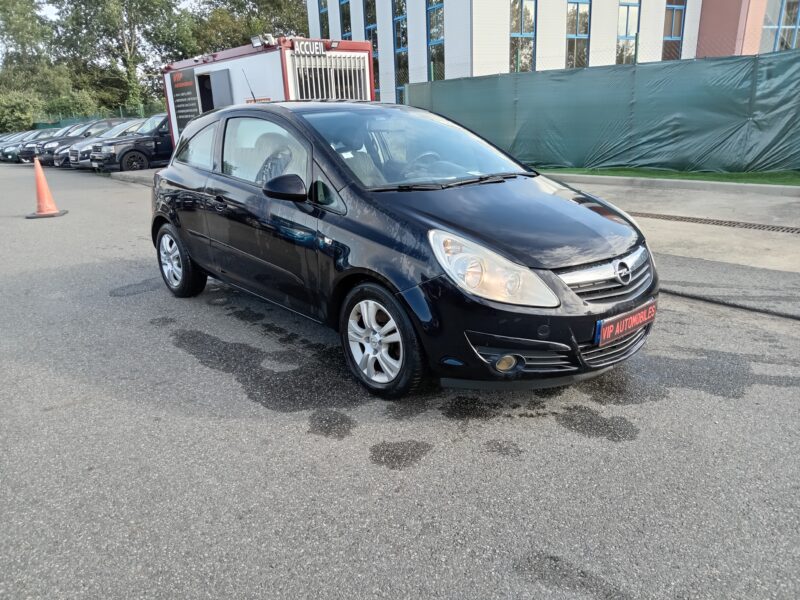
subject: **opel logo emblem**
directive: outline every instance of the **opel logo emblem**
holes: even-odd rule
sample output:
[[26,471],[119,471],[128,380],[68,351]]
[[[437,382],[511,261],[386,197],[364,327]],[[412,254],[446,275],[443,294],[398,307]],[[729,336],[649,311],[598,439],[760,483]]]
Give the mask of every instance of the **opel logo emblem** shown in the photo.
[[626,286],[631,282],[632,274],[630,267],[623,261],[618,261],[615,265],[615,276],[619,283]]

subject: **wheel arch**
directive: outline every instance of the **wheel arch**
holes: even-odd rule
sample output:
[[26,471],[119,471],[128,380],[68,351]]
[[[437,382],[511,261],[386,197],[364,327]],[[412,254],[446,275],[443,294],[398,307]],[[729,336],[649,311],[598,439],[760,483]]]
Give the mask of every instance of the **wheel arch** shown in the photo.
[[156,240],[158,232],[163,225],[172,223],[165,216],[161,214],[157,214],[153,219],[151,226],[151,237],[154,247],[156,244]]
[[337,280],[329,296],[327,306],[326,323],[336,331],[339,331],[339,314],[345,299],[352,289],[363,283],[374,283],[386,288],[392,295],[397,295],[400,291],[388,279],[373,271],[363,270],[358,270],[346,273]]

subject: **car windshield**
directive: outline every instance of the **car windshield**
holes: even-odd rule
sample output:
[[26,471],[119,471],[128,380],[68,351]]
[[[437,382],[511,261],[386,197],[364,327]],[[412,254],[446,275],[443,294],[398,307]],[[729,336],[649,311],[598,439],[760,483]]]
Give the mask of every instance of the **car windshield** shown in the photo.
[[57,131],[52,137],[60,137],[66,135],[69,131],[71,129],[75,126],[74,125],[70,125],[62,128]]
[[361,184],[368,188],[394,188],[417,185],[441,186],[479,180],[483,177],[498,174],[533,174],[474,134],[443,118],[425,111],[368,105],[332,110],[301,112],[302,117],[323,137]]
[[144,134],[149,134],[159,126],[164,118],[164,114],[155,115],[147,119],[141,126],[137,131],[137,133]]
[[87,123],[82,126],[70,132],[69,135],[71,137],[78,137],[85,133],[85,132],[91,128],[94,123]]
[[119,124],[99,135],[96,137],[105,139],[117,137],[123,133],[133,133],[142,123],[142,121],[136,121],[132,122],[128,121]]

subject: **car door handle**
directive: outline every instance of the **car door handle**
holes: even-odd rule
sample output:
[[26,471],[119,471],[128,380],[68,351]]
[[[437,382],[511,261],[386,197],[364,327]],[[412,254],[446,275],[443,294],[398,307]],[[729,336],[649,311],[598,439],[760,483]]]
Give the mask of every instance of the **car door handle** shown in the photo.
[[227,202],[220,196],[216,196],[213,201],[214,207],[217,212],[224,212],[228,207]]

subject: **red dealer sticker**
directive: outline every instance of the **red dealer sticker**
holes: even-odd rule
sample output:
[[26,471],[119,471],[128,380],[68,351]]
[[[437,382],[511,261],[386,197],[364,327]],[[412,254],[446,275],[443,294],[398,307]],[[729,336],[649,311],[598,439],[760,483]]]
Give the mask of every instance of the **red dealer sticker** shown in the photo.
[[642,327],[654,321],[656,314],[656,301],[654,300],[638,308],[628,312],[609,319],[602,320],[597,322],[596,344],[601,347],[613,342]]

